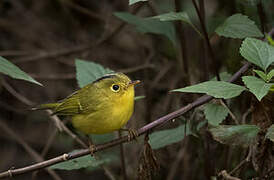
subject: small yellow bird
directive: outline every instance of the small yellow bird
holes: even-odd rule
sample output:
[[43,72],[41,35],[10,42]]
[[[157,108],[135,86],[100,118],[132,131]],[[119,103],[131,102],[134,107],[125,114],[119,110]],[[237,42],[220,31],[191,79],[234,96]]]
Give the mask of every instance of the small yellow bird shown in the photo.
[[102,134],[111,132],[117,130],[121,129],[128,121],[132,115],[134,108],[134,85],[135,85],[141,82],[139,80],[135,81],[131,81],[129,77],[122,73],[114,73],[112,74],[108,74],[85,86],[63,100],[59,102],[55,103],[47,104],[43,104],[34,109],[49,109],[53,110],[53,114],[61,115],[65,115],[72,116],[72,123],[75,128],[80,131],[86,134]]

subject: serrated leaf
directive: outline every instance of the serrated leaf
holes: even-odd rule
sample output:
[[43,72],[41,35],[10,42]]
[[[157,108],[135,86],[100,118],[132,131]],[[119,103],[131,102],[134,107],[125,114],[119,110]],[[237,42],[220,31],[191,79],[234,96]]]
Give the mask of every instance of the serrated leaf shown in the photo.
[[190,86],[183,88],[172,90],[174,92],[182,92],[201,93],[205,93],[216,98],[222,98],[227,99],[235,97],[241,94],[241,92],[245,90],[245,88],[241,86],[226,82],[222,81],[208,81],[206,82],[205,82],[191,86]]
[[246,38],[243,42],[240,49],[240,53],[245,59],[261,68],[265,71],[270,64],[274,62],[274,47],[273,47],[266,43],[260,40],[252,38]]
[[261,101],[262,98],[266,95],[273,84],[274,83],[267,83],[260,79],[256,77],[252,76],[243,76],[242,79],[244,83],[250,91],[251,92],[255,95],[258,100]]
[[43,86],[42,84],[35,80],[30,76],[19,68],[10,62],[6,59],[0,56],[0,72],[13,78],[28,81],[32,83],[39,84],[37,85]]
[[172,41],[175,46],[176,42],[176,37],[174,25],[170,22],[161,22],[158,20],[150,19],[146,18],[142,18],[138,17],[126,12],[115,12],[114,15],[119,18],[128,23],[136,26],[136,29],[140,32],[145,33],[149,33],[160,34],[165,36],[170,40]]
[[134,97],[134,100],[137,101],[145,98],[145,96],[138,96]]
[[274,124],[269,127],[265,136],[267,138],[274,142]]
[[179,20],[190,25],[202,38],[204,36],[201,33],[195,26],[191,21],[187,13],[185,12],[170,12],[168,13],[162,14],[155,16],[149,18],[154,19],[159,19],[161,21],[172,21]]
[[220,125],[209,130],[212,134],[214,139],[219,142],[224,144],[231,145],[241,145],[245,147],[253,143],[256,137],[256,136],[260,129],[258,126],[252,125]]
[[268,82],[273,78],[274,74],[274,69],[272,69],[267,75],[267,82]]
[[88,84],[105,75],[106,74],[115,72],[110,69],[106,68],[105,68],[99,64],[92,62],[85,61],[83,60],[77,59],[75,60],[76,70],[76,76],[79,87],[81,87],[81,88]]
[[[149,135],[149,142],[153,150],[154,149],[158,149],[171,144],[174,143],[181,141],[185,136],[190,134],[190,131],[188,125],[185,128],[185,125],[184,125],[179,126],[179,127],[171,129],[163,130],[155,132]],[[186,132],[185,134],[185,130],[186,128]]]
[[218,35],[226,37],[235,38],[258,37],[263,37],[263,35],[256,25],[255,25],[254,21],[250,20],[247,16],[240,14],[234,14],[226,19],[224,23],[219,26],[215,31]]
[[208,123],[214,126],[216,126],[220,124],[226,117],[228,114],[228,110],[227,108],[223,106],[218,104],[209,103],[205,105],[205,107],[204,111],[207,121],[208,119]]
[[262,78],[266,83],[267,81],[267,76],[263,71],[257,70],[253,70],[256,74]]
[[129,0],[129,5],[132,5],[138,2],[144,2],[149,0]]
[[117,158],[114,154],[108,153],[104,153],[106,154],[101,154],[98,160],[97,160],[93,157],[90,156],[92,155],[88,155],[77,158],[63,162],[62,162],[49,167],[52,169],[55,169],[70,170],[85,168],[90,167],[98,167],[101,165],[109,163],[115,160],[117,160]]

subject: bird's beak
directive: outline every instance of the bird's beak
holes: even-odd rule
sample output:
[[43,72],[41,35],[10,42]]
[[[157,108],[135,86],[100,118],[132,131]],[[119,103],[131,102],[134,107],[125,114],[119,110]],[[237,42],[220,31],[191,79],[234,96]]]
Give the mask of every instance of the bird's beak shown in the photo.
[[128,87],[134,85],[138,84],[142,81],[138,80],[133,81],[129,82]]

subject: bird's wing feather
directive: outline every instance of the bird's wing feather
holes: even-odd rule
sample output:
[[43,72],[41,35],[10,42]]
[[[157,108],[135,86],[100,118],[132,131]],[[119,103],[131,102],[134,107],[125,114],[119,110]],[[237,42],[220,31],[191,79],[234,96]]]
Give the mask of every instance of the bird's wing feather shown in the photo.
[[89,85],[72,94],[62,101],[58,107],[56,107],[54,114],[65,115],[74,115],[82,113],[90,113],[96,111],[96,109],[100,108],[101,99],[100,94],[96,86],[89,86]]

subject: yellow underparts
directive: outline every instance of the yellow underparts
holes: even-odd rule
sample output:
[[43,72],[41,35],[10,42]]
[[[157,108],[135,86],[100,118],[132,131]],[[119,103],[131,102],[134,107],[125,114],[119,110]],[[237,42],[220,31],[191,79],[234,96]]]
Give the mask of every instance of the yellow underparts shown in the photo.
[[76,115],[72,117],[72,122],[74,127],[79,130],[86,134],[102,134],[111,132],[117,130],[121,129],[128,121],[130,118],[133,112],[134,108],[134,87],[130,86],[122,95],[117,98],[110,99],[111,103],[110,101],[107,105],[101,105],[106,108],[100,108],[100,110],[93,112],[89,114],[82,114]]

